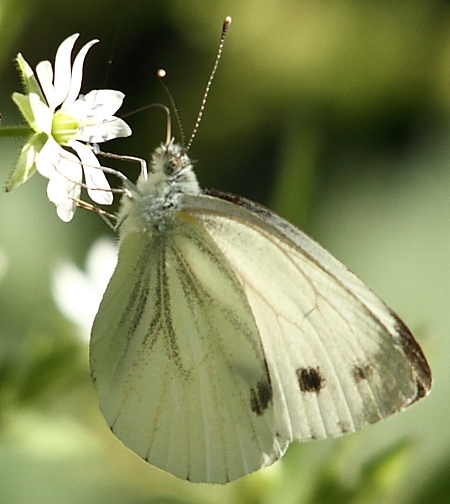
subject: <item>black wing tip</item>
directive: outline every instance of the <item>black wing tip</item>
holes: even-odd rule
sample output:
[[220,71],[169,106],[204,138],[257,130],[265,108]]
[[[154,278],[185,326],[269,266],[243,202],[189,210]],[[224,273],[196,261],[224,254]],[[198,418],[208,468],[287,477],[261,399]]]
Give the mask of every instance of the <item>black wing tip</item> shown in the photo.
[[419,344],[402,320],[395,313],[391,311],[391,314],[395,321],[395,329],[397,337],[397,342],[412,365],[416,377],[417,389],[417,394],[413,401],[413,403],[426,396],[430,391],[432,387],[432,373],[425,356]]

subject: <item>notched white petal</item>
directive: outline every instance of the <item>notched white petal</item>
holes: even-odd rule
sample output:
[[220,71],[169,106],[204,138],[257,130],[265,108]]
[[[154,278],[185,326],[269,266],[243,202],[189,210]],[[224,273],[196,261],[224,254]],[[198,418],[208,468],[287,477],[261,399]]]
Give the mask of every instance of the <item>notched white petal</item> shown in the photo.
[[70,222],[72,219],[76,210],[76,202],[68,198],[65,202],[61,203],[55,203],[57,214],[60,219],[65,222]]
[[115,118],[107,122],[103,125],[108,132],[108,139],[112,138],[121,137],[127,137],[132,134],[132,130],[126,122],[119,118]]
[[34,118],[34,124],[30,124],[36,132],[41,133],[46,133],[47,135],[51,135],[53,115],[53,113],[47,105],[43,103],[39,96],[33,93],[29,93],[29,102]]
[[98,120],[92,119],[81,127],[77,136],[78,140],[90,143],[102,143],[115,138],[122,137],[126,137],[131,135],[132,131],[126,122],[121,119],[114,117],[99,123]]
[[54,84],[54,103],[55,107],[61,104],[66,98],[68,94],[71,82],[71,55],[75,42],[80,35],[76,33],[64,40],[59,47],[56,54],[55,61]]
[[67,96],[62,105],[62,109],[67,109],[77,98],[80,92],[83,75],[83,69],[84,61],[88,51],[93,45],[100,41],[98,39],[94,39],[84,45],[77,55],[74,61],[72,68],[72,72],[70,86]]
[[47,193],[49,200],[53,202],[56,206],[58,215],[63,221],[67,222],[72,219],[76,209],[76,203],[74,200],[79,198],[81,190],[82,173],[79,161],[73,154],[64,151],[64,155],[60,155],[55,167],[55,174],[50,180],[47,189]]
[[131,135],[132,131],[126,122],[112,115],[120,106],[124,98],[124,94],[118,91],[110,90],[93,90],[85,96],[79,98],[67,108],[65,112],[78,120],[80,125],[79,131],[77,135],[77,140],[89,143],[101,143],[119,137],[126,137]]
[[53,111],[56,107],[55,98],[55,92],[53,84],[53,69],[51,63],[47,60],[38,63],[36,67],[36,73],[41,87],[48,104]]
[[47,141],[36,156],[36,168],[39,173],[43,176],[49,179],[56,175],[56,166],[58,159],[61,154],[62,149],[51,136]]
[[92,200],[103,205],[110,205],[113,201],[113,195],[109,184],[102,170],[99,162],[97,158],[90,148],[76,141],[71,141],[70,145],[77,153],[82,163],[84,171],[86,184],[88,193]]
[[102,89],[100,90],[94,90],[85,95],[83,99],[89,107],[95,117],[106,119],[114,115],[114,114],[121,106],[125,96],[122,92],[114,90]]

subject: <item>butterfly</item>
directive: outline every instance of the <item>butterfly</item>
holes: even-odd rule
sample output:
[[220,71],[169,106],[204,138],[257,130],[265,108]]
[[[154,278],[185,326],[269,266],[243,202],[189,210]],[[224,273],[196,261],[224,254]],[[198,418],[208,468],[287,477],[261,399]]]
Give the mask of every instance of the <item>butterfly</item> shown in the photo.
[[290,442],[335,437],[363,428],[404,409],[426,395],[431,387],[431,372],[420,347],[401,319],[347,268],[311,238],[269,209],[239,196],[214,190],[201,190],[185,148],[170,138],[155,150],[149,173],[144,172],[135,186],[130,183],[123,197],[118,219],[120,226],[120,247],[117,267],[107,288],[93,325],[90,347],[90,366],[102,413],[114,434],[129,448],[151,464],[191,482],[227,483],[273,463],[283,455]]

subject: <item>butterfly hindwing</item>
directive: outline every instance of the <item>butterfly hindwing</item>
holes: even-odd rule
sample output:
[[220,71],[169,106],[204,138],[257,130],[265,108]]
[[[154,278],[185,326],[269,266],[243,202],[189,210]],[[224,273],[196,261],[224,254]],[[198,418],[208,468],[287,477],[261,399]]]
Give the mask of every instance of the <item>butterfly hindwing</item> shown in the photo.
[[263,207],[240,197],[214,191],[212,195],[186,196],[184,206],[209,232],[240,280],[255,318],[267,360],[272,383],[277,432],[282,438],[303,440],[341,435],[364,427],[403,409],[427,393],[431,385],[431,374],[420,348],[405,325],[369,288],[319,245],[286,221]]

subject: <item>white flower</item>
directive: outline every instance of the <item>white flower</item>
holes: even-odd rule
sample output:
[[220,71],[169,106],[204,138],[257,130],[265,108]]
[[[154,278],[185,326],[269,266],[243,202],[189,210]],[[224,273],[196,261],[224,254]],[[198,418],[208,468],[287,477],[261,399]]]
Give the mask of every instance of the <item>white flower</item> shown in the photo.
[[88,49],[99,40],[93,40],[84,45],[71,64],[72,49],[79,34],[74,34],[66,39],[59,47],[56,54],[54,69],[49,61],[41,61],[36,68],[37,80],[32,70],[20,53],[17,60],[27,94],[14,93],[13,98],[34,133],[23,148],[16,167],[6,187],[8,191],[24,182],[36,171],[50,180],[47,189],[48,198],[56,205],[59,217],[65,221],[70,221],[74,214],[81,189],[83,170],[88,193],[92,200],[100,204],[111,204],[113,200],[111,189],[90,144],[100,143],[118,137],[131,136],[131,130],[125,122],[113,115],[121,106],[124,96],[122,92],[111,90],[94,90],[84,96],[80,95],[84,62]]
[[61,312],[79,328],[80,337],[84,341],[88,341],[93,321],[105,290],[114,270],[117,260],[117,244],[110,238],[103,237],[96,240],[89,250],[86,261],[86,273],[70,262],[66,261],[57,265],[53,272],[52,292],[55,303]]

